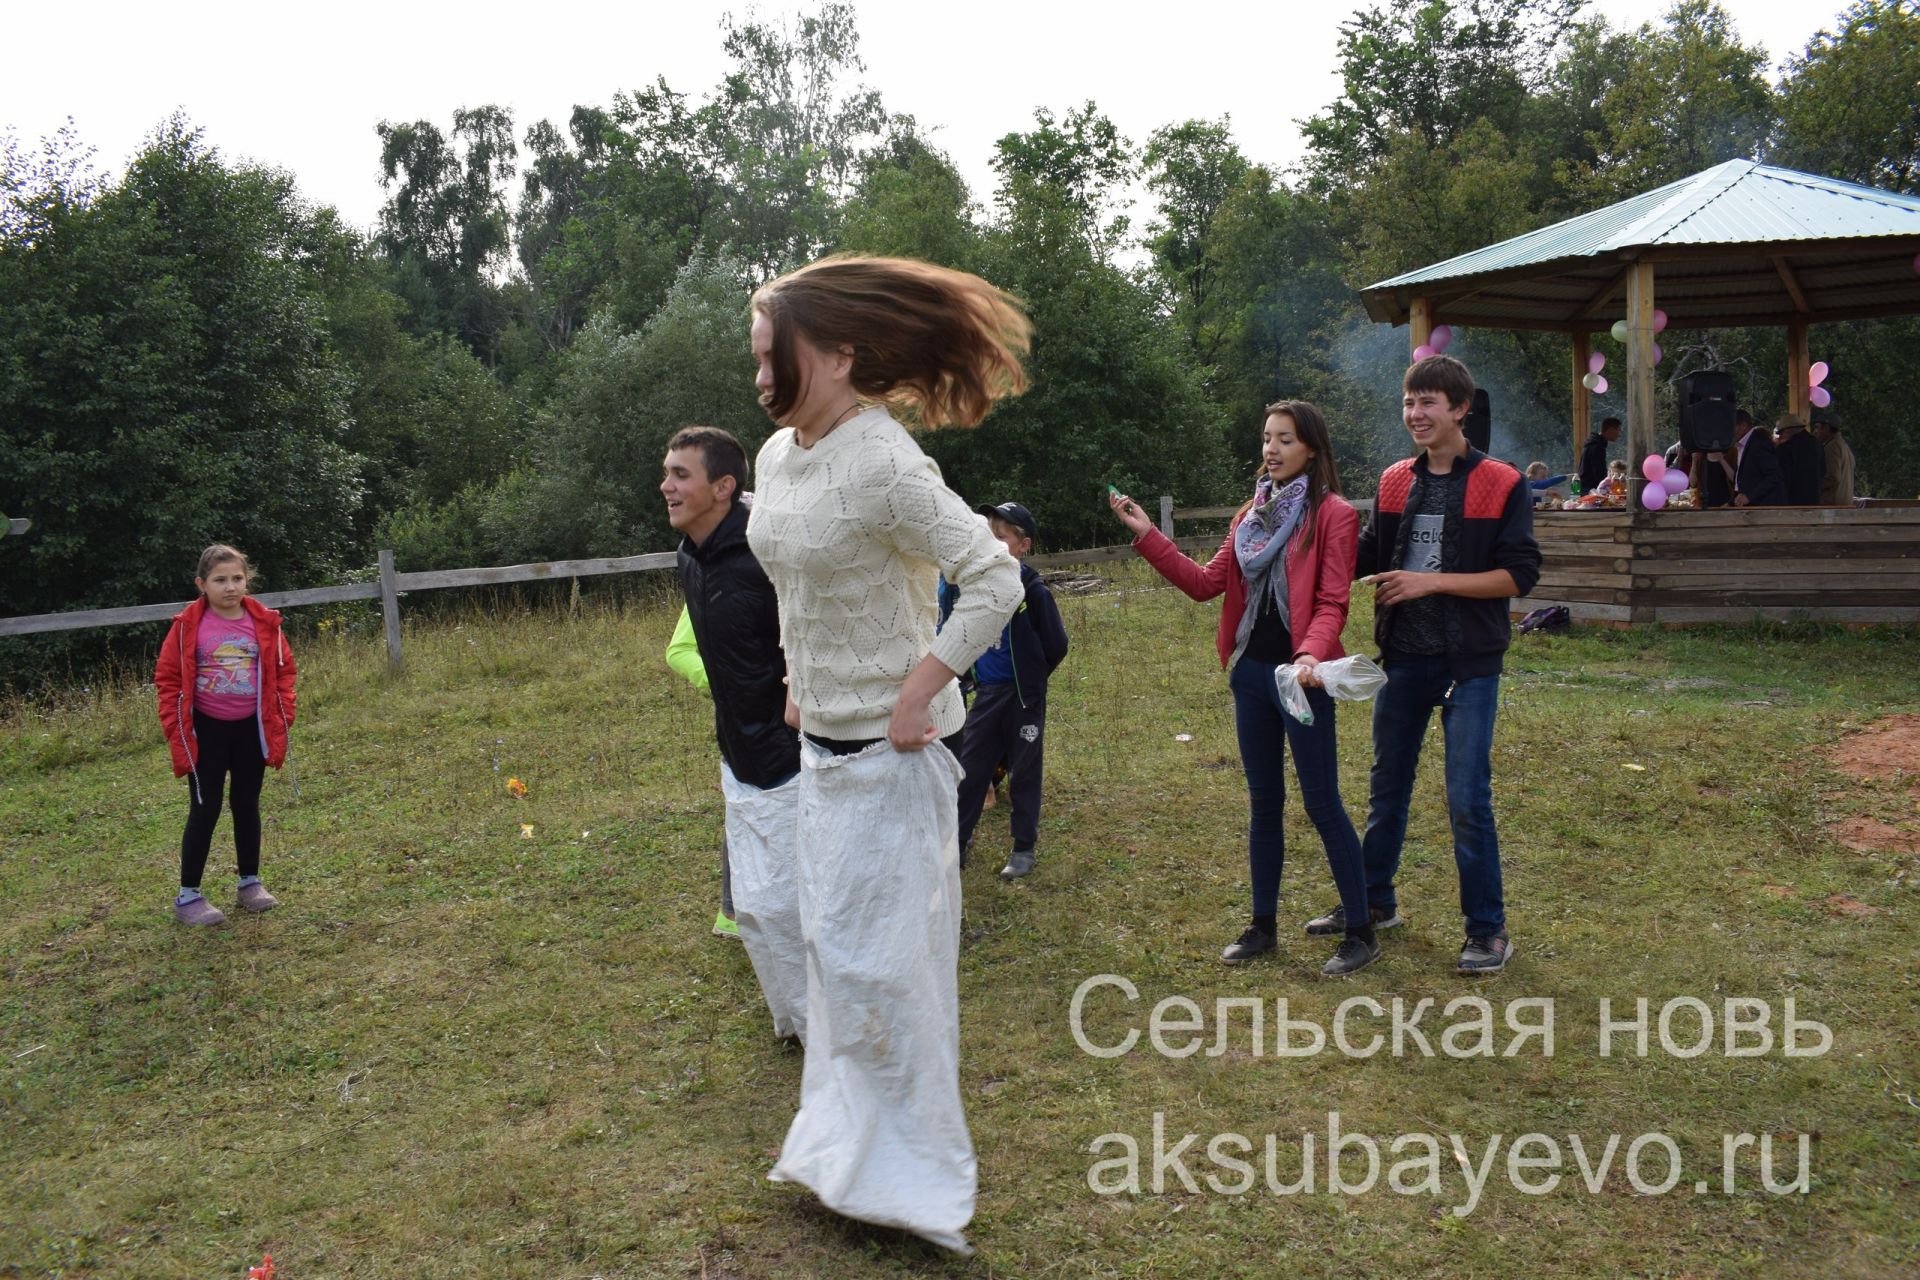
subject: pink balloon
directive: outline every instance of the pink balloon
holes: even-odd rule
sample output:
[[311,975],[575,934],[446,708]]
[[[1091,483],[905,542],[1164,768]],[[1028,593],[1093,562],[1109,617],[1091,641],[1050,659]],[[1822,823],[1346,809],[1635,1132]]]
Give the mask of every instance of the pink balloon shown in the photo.
[[1592,389],[1594,393],[1603,395],[1607,392],[1609,384],[1606,378],[1601,375],[1595,375],[1595,384]]
[[1442,353],[1446,351],[1454,336],[1452,329],[1446,323],[1433,327],[1430,333],[1429,343],[1434,353]]
[[1438,353],[1431,345],[1423,344],[1414,349],[1412,356],[1414,362],[1418,362],[1429,358]]
[[1587,364],[1588,372],[1592,374],[1600,374],[1606,363],[1606,358],[1603,353],[1595,352],[1589,355]]
[[1659,343],[1653,343],[1651,347],[1653,363],[1657,365],[1664,359],[1664,352]]
[[1665,488],[1656,484],[1650,484],[1641,491],[1641,506],[1648,511],[1658,511],[1666,505],[1669,495]]
[[1658,485],[1667,469],[1663,458],[1657,454],[1648,454],[1643,460],[1641,467],[1642,474],[1651,485]]
[[1677,468],[1668,468],[1661,477],[1661,483],[1669,495],[1676,495],[1686,490],[1690,483],[1687,473]]
[[1817,386],[1812,388],[1809,394],[1810,401],[1816,407],[1824,409],[1830,406],[1832,402],[1831,394],[1826,388]]
[[1652,328],[1655,333],[1661,332],[1667,327],[1668,318],[1664,310],[1655,309],[1652,318]]
[[1828,376],[1830,372],[1830,367],[1825,361],[1812,363],[1809,372],[1809,386],[1818,387]]

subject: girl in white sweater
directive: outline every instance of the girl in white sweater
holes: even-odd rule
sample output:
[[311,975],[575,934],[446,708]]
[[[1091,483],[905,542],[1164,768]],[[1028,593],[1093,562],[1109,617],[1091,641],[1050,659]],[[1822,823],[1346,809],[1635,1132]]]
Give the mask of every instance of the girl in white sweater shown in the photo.
[[[974,1157],[959,1098],[957,960],[960,907],[956,805],[959,768],[951,747],[966,718],[954,678],[993,643],[1022,597],[1017,563],[888,410],[906,409],[925,427],[977,425],[999,398],[1022,391],[1030,325],[1014,300],[978,277],[910,260],[834,256],[772,281],[754,296],[751,334],[762,404],[781,429],[760,450],[748,542],[779,594],[781,637],[789,668],[788,719],[804,733],[796,856],[808,967],[808,1039],[800,1104],[772,1178],[805,1183],[838,1213],[903,1228],[963,1253],[976,1185]],[[936,635],[936,587],[941,573],[960,588],[959,606]]]

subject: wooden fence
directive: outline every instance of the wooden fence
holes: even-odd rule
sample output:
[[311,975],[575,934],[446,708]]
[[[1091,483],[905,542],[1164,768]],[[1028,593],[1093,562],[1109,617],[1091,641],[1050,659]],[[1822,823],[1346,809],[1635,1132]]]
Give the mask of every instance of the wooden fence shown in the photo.
[[[378,581],[259,594],[258,600],[269,607],[280,608],[379,599],[391,670],[398,671],[404,666],[399,601],[409,592],[572,579],[588,576],[674,568],[677,556],[672,551],[625,557],[542,562],[520,565],[397,573],[392,550],[378,552]],[[0,618],[0,636],[26,635],[169,620],[187,606],[187,601],[139,606]],[[1183,551],[1209,550],[1219,542],[1215,536],[1174,538],[1174,520],[1232,517],[1237,507],[1175,509],[1171,497],[1160,498],[1161,526]],[[1042,569],[1129,559],[1135,554],[1130,543],[1032,556],[1026,562]]]
[[1920,506],[1879,504],[1864,508],[1756,508],[1628,513],[1546,512],[1536,514],[1535,531],[1543,552],[1543,575],[1529,598],[1514,603],[1520,610],[1564,604],[1576,620],[1621,625],[1644,623],[1675,625],[1795,618],[1852,624],[1920,622]]
[[[545,562],[522,565],[397,573],[390,549],[378,552],[378,581],[260,594],[257,600],[272,608],[379,599],[381,606],[390,667],[397,673],[403,666],[399,600],[407,592],[540,581],[566,580],[586,576],[673,568],[677,554],[670,552],[624,557]],[[126,608],[76,611],[0,619],[0,636],[33,634],[168,620],[186,606],[187,601]]]
[[[1681,624],[1799,617],[1848,623],[1920,622],[1920,504],[1864,508],[1782,508],[1650,513],[1543,512],[1536,515],[1535,530],[1544,554],[1542,578],[1520,610],[1564,603],[1579,622]],[[400,574],[389,550],[381,550],[377,581],[261,594],[261,603],[278,608],[367,600],[380,600],[390,668],[404,665],[399,600],[409,592],[545,581],[673,568],[675,552]],[[0,618],[0,637],[170,620],[186,601],[131,607]],[[1160,498],[1160,528],[1186,553],[1209,551],[1219,544],[1219,535],[1176,536],[1176,521],[1230,519],[1238,506],[1176,508],[1166,496]],[[1131,543],[1030,556],[1027,563],[1047,569],[1131,559]],[[1374,503],[1362,498],[1353,504],[1369,517]]]

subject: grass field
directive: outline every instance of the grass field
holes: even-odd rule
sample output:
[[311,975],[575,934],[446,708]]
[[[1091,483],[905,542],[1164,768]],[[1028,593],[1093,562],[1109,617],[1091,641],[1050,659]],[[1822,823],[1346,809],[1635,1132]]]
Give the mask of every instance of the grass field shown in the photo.
[[[708,704],[663,668],[669,610],[543,610],[422,623],[407,634],[408,676],[386,679],[377,636],[336,628],[305,641],[293,772],[269,775],[265,875],[284,907],[210,932],[176,928],[168,909],[184,803],[144,690],[122,688],[9,711],[0,723],[0,1204],[0,1276],[238,1277],[270,1249],[286,1277],[1050,1277],[1911,1275],[1920,1272],[1920,944],[1913,853],[1852,851],[1828,833],[1847,817],[1914,831],[1920,796],[1900,779],[1858,783],[1828,766],[1822,749],[1885,713],[1920,710],[1920,636],[1785,628],[1519,639],[1508,663],[1494,769],[1516,959],[1503,977],[1475,984],[1451,972],[1460,938],[1434,731],[1422,769],[1401,894],[1409,922],[1358,979],[1323,983],[1324,942],[1287,931],[1270,962],[1228,971],[1213,958],[1245,922],[1244,791],[1211,638],[1215,617],[1126,565],[1110,593],[1062,601],[1074,648],[1053,687],[1040,873],[1012,888],[993,880],[1006,811],[988,813],[969,873],[961,970],[963,1088],[982,1170],[972,1260],[823,1212],[805,1191],[764,1181],[797,1099],[801,1054],[774,1041],[744,953],[712,935],[720,806]],[[1250,997],[1327,1028],[1344,999],[1437,1001],[1424,1020],[1436,1056],[1256,1055],[1239,1017],[1223,1054],[1168,1058],[1147,1046],[1149,1010],[1170,995],[1198,1002],[1212,1043],[1216,998]],[[1808,1057],[1600,1053],[1599,999],[1707,1002],[1749,996],[1832,1027],[1831,1051]],[[1555,1001],[1556,1051],[1458,1059],[1439,1053],[1449,999],[1478,993],[1500,1017],[1521,998]],[[1278,1177],[1293,1182],[1314,1133],[1320,1177],[1311,1193],[1217,1192],[1238,1177],[1204,1153],[1221,1133],[1276,1139]],[[1132,1135],[1150,1184],[1155,1113],[1200,1187],[1099,1195],[1089,1172]],[[1406,1134],[1457,1135],[1472,1166],[1502,1137],[1474,1205],[1451,1138],[1440,1138],[1440,1193],[1398,1194],[1385,1183]],[[1283,927],[1335,901],[1317,839],[1292,805]],[[1330,1194],[1324,1148],[1332,1112],[1342,1131],[1376,1139],[1385,1163],[1371,1192]],[[1780,1182],[1793,1180],[1800,1134],[1810,1149],[1806,1193],[1768,1194],[1753,1147],[1736,1158],[1734,1192],[1720,1186],[1722,1134],[1770,1135]],[[1532,1131],[1561,1144],[1561,1184],[1537,1197],[1510,1184],[1506,1143]],[[1142,1032],[1132,1053],[1099,1059],[1078,1048],[1067,1017],[1075,987],[1098,974],[1124,975],[1140,999],[1105,988],[1088,998],[1089,1040]],[[1671,1193],[1641,1194],[1626,1179],[1626,1144],[1668,1134],[1686,1165]],[[1365,711],[1340,719],[1347,808],[1362,817],[1369,746]],[[1573,1134],[1592,1163],[1613,1134],[1621,1145],[1597,1193],[1575,1171]],[[231,903],[231,845],[223,822],[207,884],[217,905]],[[1642,1182],[1665,1181],[1665,1158],[1646,1146]],[[1363,649],[1369,621],[1358,606],[1347,641]],[[1387,1023],[1362,1016],[1348,1030],[1360,1042]],[[1699,1021],[1683,1013],[1670,1030],[1690,1044]]]

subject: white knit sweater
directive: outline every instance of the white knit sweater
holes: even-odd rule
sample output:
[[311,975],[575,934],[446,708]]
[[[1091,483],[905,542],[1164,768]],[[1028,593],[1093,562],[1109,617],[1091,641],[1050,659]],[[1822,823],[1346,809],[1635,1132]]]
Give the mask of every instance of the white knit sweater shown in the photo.
[[[1023,597],[1018,565],[981,517],[943,482],[937,466],[884,408],[873,408],[845,421],[810,448],[799,447],[790,428],[775,432],[757,456],[749,545],[776,589],[789,684],[806,732],[839,740],[884,737],[904,679],[928,652],[955,671],[966,670],[997,638]],[[943,738],[964,726],[965,706],[951,681],[932,701],[932,720]],[[958,604],[936,636],[938,576],[942,573],[961,590]]]

